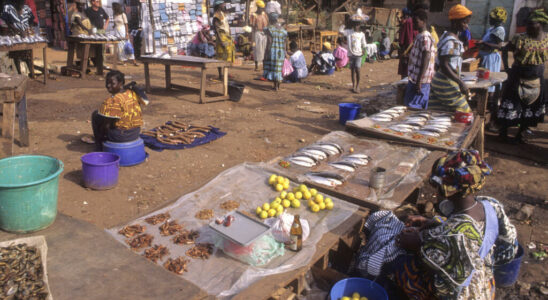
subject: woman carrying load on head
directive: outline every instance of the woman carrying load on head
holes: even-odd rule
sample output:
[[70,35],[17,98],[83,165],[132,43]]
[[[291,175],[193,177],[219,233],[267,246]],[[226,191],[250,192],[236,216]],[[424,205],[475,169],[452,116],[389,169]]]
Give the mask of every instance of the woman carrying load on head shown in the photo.
[[396,286],[410,299],[458,299],[493,300],[495,290],[492,266],[507,263],[513,260],[518,250],[516,229],[510,222],[504,211],[502,204],[490,197],[477,195],[485,183],[485,176],[490,174],[492,170],[479,156],[476,150],[461,150],[441,158],[434,164],[430,181],[438,190],[439,197],[445,197],[448,204],[443,211],[447,218],[437,217],[431,220],[421,216],[409,216],[402,222],[391,211],[380,211],[371,215],[365,225],[368,232],[368,244],[360,250],[358,269],[366,276],[377,276],[381,273],[395,279]]
[[466,100],[470,92],[460,77],[462,62],[462,55],[465,51],[462,43],[458,38],[458,33],[466,28],[472,14],[472,12],[463,5],[457,4],[450,9],[449,14],[449,19],[451,23],[450,30],[443,33],[438,44],[438,51],[437,64],[439,68],[432,79],[430,97],[428,106],[432,109],[468,112],[472,112]]
[[[217,59],[229,62],[234,62],[235,56],[235,47],[234,43],[230,34],[230,28],[228,22],[228,15],[226,5],[223,0],[215,0],[215,12],[214,16],[213,21],[216,37],[216,47],[215,47]],[[219,78],[222,79],[222,68],[218,68],[219,74]]]
[[264,30],[265,34],[267,37],[267,42],[264,61],[264,67],[263,77],[270,81],[272,81],[274,85],[274,90],[278,91],[282,80],[283,80],[282,73],[282,68],[285,57],[285,53],[287,37],[287,32],[278,22],[278,14],[272,13],[267,16],[269,16],[269,25]]
[[[508,79],[503,92],[502,99],[497,115],[497,123],[501,126],[499,134],[502,139],[507,141],[507,129],[512,126],[519,126],[519,130],[513,142],[519,143],[524,142],[523,133],[530,127],[535,127],[539,122],[543,122],[548,94],[544,75],[545,64],[548,59],[548,36],[543,30],[543,26],[548,24],[548,16],[542,8],[532,11],[529,17],[526,32],[515,36],[504,51],[513,51],[514,63],[508,73]],[[503,62],[506,69],[508,68],[508,60],[507,55],[503,55]]]

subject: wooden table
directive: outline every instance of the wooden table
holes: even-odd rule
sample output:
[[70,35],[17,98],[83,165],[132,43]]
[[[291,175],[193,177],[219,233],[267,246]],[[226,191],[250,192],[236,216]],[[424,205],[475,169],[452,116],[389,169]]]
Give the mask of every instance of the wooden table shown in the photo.
[[290,299],[293,293],[300,295],[305,285],[305,274],[310,270],[329,270],[329,264],[349,264],[353,255],[358,249],[360,245],[360,231],[362,230],[365,219],[369,214],[369,210],[361,208],[336,228],[324,234],[320,241],[316,245],[316,251],[308,265],[288,272],[264,277],[251,285],[233,298],[234,300],[255,299],[286,299]]
[[[70,36],[67,37],[68,47],[67,60],[67,64],[66,68],[71,71],[79,73],[82,79],[86,77],[86,73],[88,65],[89,55],[90,49],[92,45],[101,46],[112,43],[116,44],[121,41],[92,40],[84,39],[77,37]],[[104,57],[102,47],[100,49],[96,48],[96,66],[98,75],[103,75],[104,63]],[[84,51],[80,68],[74,65],[74,55],[77,50],[80,46],[84,46]],[[113,55],[115,56],[115,62],[114,67],[117,63],[117,55]]]
[[316,34],[316,27],[311,25],[305,25],[291,24],[286,27],[286,31],[289,33],[295,33],[295,31],[298,35],[298,41],[299,49],[303,50],[304,49],[304,45],[303,32],[309,30],[307,31],[312,31],[312,35],[311,33],[312,39],[311,38],[310,42],[311,45]]
[[34,55],[34,49],[43,49],[44,76],[44,84],[46,84],[48,75],[47,62],[47,53],[46,55],[47,43],[45,42],[38,42],[34,43],[23,43],[17,44],[10,46],[0,46],[0,51],[6,52],[26,50],[31,50],[31,58],[30,69],[30,73],[34,78],[34,65],[33,61]]
[[141,56],[140,60],[143,62],[145,75],[146,91],[150,93],[151,88],[150,81],[149,64],[163,64],[165,67],[165,77],[166,89],[176,88],[183,89],[196,89],[171,83],[171,65],[193,67],[199,67],[201,70],[201,76],[199,92],[200,98],[200,104],[206,102],[206,89],[207,84],[206,77],[206,71],[211,69],[222,68],[223,72],[223,91],[221,96],[211,97],[207,98],[208,101],[220,101],[229,99],[228,92],[228,69],[232,64],[229,62],[192,56],[175,55],[168,58],[161,58],[150,56]]
[[336,41],[339,34],[337,31],[321,30],[317,32],[316,33],[313,43],[312,42],[310,51],[320,51],[324,42],[324,41],[331,40],[332,49],[336,48]]
[[16,109],[19,117],[19,126],[20,144],[23,146],[29,146],[29,136],[27,116],[27,107],[25,91],[27,86],[28,78],[22,75],[16,75],[6,78],[0,78],[0,100],[3,106],[2,129],[3,142],[2,143],[4,152],[10,157],[13,153],[13,149]]

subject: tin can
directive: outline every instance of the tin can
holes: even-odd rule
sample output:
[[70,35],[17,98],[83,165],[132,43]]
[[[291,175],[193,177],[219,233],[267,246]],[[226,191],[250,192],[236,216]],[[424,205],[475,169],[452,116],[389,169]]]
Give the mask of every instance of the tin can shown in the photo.
[[386,169],[385,169],[381,167],[375,167],[371,172],[369,184],[370,187],[376,190],[380,190],[384,187],[385,179]]

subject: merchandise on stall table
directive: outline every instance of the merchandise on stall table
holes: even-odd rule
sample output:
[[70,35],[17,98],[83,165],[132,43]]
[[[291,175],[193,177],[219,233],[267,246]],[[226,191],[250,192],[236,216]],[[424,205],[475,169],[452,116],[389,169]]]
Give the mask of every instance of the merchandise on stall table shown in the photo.
[[325,209],[332,210],[334,206],[332,199],[328,197],[324,197],[324,196],[320,194],[316,194],[315,196],[308,200],[308,206],[311,211],[315,213]]
[[356,153],[357,154],[352,154],[342,157],[341,160],[343,162],[348,162],[352,163],[356,165],[364,166],[368,164],[371,159],[370,157],[364,154],[360,154]]
[[146,222],[152,225],[156,225],[160,223],[164,222],[170,218],[170,216],[169,212],[165,212],[167,213],[161,213],[157,215],[152,216],[145,219]]
[[321,184],[326,186],[335,187],[343,184],[344,178],[340,175],[334,173],[324,172],[310,172],[305,174],[306,177],[310,180],[318,184]]
[[22,38],[18,35],[14,35],[16,36],[0,36],[0,46],[8,46],[8,47],[13,45],[27,43],[35,43],[45,42],[49,41],[45,38],[39,35],[30,36]]
[[134,224],[136,225],[130,225],[126,226],[117,232],[122,235],[123,235],[128,238],[130,238],[136,235],[136,234],[140,234],[144,232],[146,228],[147,227],[142,226],[138,224]]
[[172,239],[173,243],[182,245],[189,244],[194,244],[196,239],[199,237],[199,232],[195,230],[183,230]]
[[186,251],[186,255],[192,258],[197,259],[197,258],[202,259],[209,259],[210,256],[213,252],[213,245],[208,243],[205,243],[201,244],[197,244],[188,250]]
[[183,273],[188,271],[187,268],[188,264],[190,260],[183,257],[179,257],[175,259],[170,258],[164,263],[164,267],[168,270],[179,275],[183,274]]
[[232,210],[237,209],[240,205],[240,203],[236,201],[232,200],[228,200],[220,204],[220,208],[226,210]]
[[41,255],[39,249],[23,243],[12,246],[4,247],[0,248],[0,299],[47,299],[48,293],[46,285],[44,281],[44,272]]
[[310,167],[314,166],[318,163],[318,159],[314,157],[304,153],[297,153],[287,158],[287,160],[294,164],[305,167]]
[[196,218],[202,220],[206,220],[211,219],[214,215],[213,210],[211,209],[204,209],[202,210],[201,210],[197,213],[195,215]]
[[151,246],[152,240],[155,238],[151,235],[143,233],[130,240],[126,240],[126,243],[134,250],[138,250],[142,248],[149,247]]
[[208,126],[200,126],[188,124],[176,121],[169,121],[162,125],[157,127],[151,130],[144,130],[141,134],[148,136],[155,137],[158,141],[162,143],[171,145],[188,144],[192,144],[196,138],[203,138],[210,132],[212,128]]
[[403,106],[397,106],[391,108],[372,115],[369,118],[375,121],[380,122],[388,122],[402,115],[407,109],[407,107]]
[[181,231],[183,229],[183,225],[179,224],[175,221],[167,221],[159,227],[160,234],[163,236],[167,236],[172,235],[176,233]]
[[155,263],[159,260],[161,260],[164,256],[169,254],[169,250],[165,246],[161,245],[154,245],[154,246],[145,250],[143,256],[144,256],[151,261]]

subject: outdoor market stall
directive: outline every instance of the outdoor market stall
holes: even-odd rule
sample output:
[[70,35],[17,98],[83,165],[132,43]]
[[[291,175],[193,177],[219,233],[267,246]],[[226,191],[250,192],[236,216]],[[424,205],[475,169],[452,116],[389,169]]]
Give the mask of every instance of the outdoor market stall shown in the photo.
[[[85,37],[73,36],[68,36],[66,39],[68,43],[67,62],[66,68],[71,71],[79,73],[82,79],[86,78],[86,74],[88,66],[88,62],[90,55],[90,48],[93,46],[105,45],[110,44],[115,44],[119,42],[118,38],[111,37],[113,38],[91,38],[92,36]],[[96,55],[96,66],[98,75],[102,75],[104,66],[104,59],[103,54],[99,52]],[[74,63],[74,55],[79,48],[83,47],[83,55],[78,68]],[[117,55],[114,55],[115,59],[114,65],[118,64],[117,63]]]
[[[34,50],[42,50],[43,55],[44,69],[44,84],[48,83],[47,82],[47,77],[48,72],[47,67],[47,56],[46,54],[47,44],[46,40],[40,37],[32,37],[34,38],[32,42],[30,41],[25,42],[20,40],[18,41],[9,37],[2,37],[0,45],[0,52],[6,52],[27,50],[31,50],[31,58],[34,58]],[[34,64],[31,60],[30,67],[30,73],[34,78]]]
[[2,102],[2,151],[8,156],[13,155],[14,132],[15,126],[15,118],[18,114],[19,124],[19,141],[22,146],[29,146],[29,136],[27,114],[27,110],[26,89],[28,81],[28,77],[21,75],[15,75],[7,77],[0,77],[0,102]]
[[183,89],[188,89],[190,88],[171,83],[171,65],[178,66],[197,67],[201,69],[201,76],[199,92],[200,96],[200,103],[206,102],[206,89],[207,84],[206,79],[206,71],[213,69],[222,68],[223,72],[223,91],[221,96],[213,97],[208,97],[207,101],[215,101],[228,100],[228,68],[232,65],[229,62],[199,57],[177,55],[173,56],[167,55],[157,56],[153,55],[141,56],[141,60],[144,65],[145,80],[146,86],[146,90],[149,94],[151,89],[150,80],[149,64],[163,64],[165,67],[165,75],[166,89],[176,88]]

